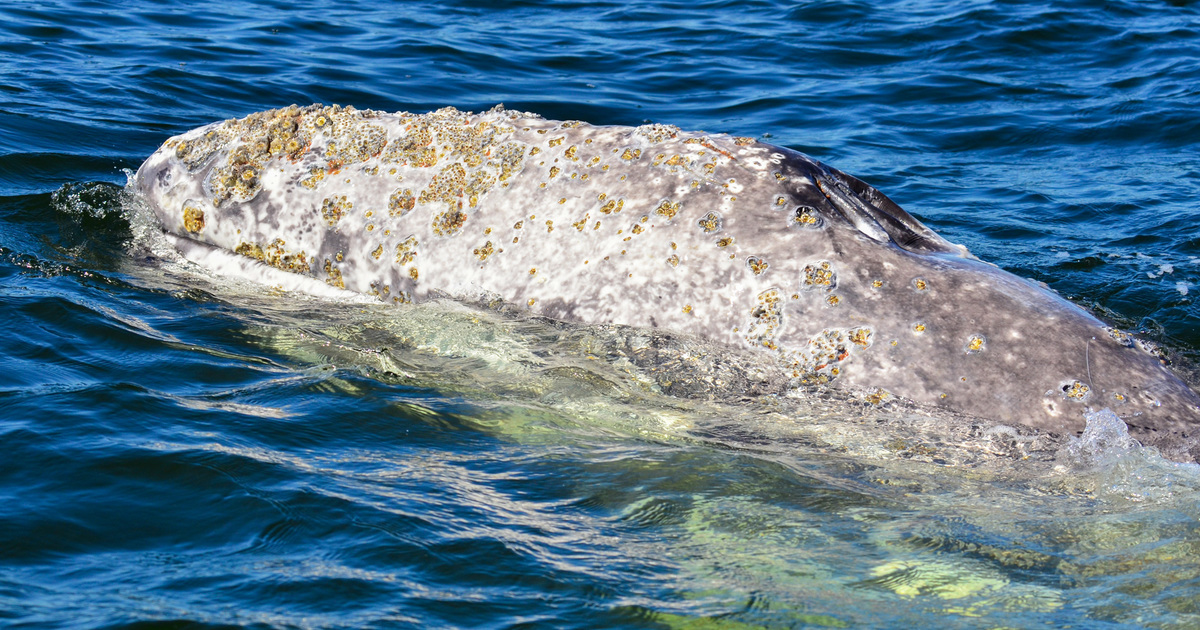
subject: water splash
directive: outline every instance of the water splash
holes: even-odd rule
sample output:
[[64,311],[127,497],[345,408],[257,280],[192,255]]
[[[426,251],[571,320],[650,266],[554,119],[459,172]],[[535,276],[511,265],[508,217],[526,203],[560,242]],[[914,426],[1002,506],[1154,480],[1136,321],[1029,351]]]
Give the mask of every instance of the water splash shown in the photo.
[[1086,428],[1079,438],[1072,438],[1064,450],[1066,455],[1075,466],[1090,467],[1102,466],[1126,455],[1142,446],[1128,434],[1128,426],[1110,409],[1106,408],[1099,411],[1085,413]]
[[1156,504],[1195,500],[1196,493],[1200,491],[1200,465],[1173,462],[1164,458],[1156,448],[1143,446],[1129,435],[1128,426],[1110,409],[1106,409],[1085,413],[1086,428],[1078,438],[1072,437],[1058,455],[1059,462],[1058,471],[1069,475],[1061,480],[1065,489],[1076,494],[1086,494],[1112,501],[1115,505],[1123,502]]

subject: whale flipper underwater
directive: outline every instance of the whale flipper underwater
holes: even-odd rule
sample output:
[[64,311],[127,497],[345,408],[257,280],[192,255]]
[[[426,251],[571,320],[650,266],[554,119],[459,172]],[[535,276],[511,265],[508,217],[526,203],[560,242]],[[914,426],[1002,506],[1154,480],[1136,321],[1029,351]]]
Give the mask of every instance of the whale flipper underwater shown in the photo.
[[742,137],[685,132],[668,125],[626,127],[555,121],[498,107],[481,115],[447,109],[420,115],[315,106],[278,109],[213,124],[170,139],[139,168],[135,183],[181,249],[218,248],[390,302],[408,302],[432,295],[497,296],[539,315],[566,321],[666,329],[760,352],[790,379],[865,392],[883,391],[925,405],[1061,434],[1081,432],[1086,408],[1112,408],[1129,426],[1133,436],[1176,460],[1200,460],[1200,399],[1138,342],[1046,289],[976,259],[930,230],[873,187],[797,152]]

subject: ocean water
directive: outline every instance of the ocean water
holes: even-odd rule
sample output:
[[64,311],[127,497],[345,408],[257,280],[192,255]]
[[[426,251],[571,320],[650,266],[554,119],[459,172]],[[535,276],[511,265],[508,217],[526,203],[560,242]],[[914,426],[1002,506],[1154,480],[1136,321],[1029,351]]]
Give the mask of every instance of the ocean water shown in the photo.
[[690,392],[664,389],[655,372],[696,346],[635,331],[560,325],[443,301],[399,308],[286,294],[207,273],[173,258],[125,179],[166,137],[212,121],[288,104],[337,103],[386,110],[514,108],[600,124],[660,123],[759,137],[806,153],[869,182],[952,241],[1018,275],[1035,278],[1113,323],[1160,344],[1194,385],[1200,341],[1200,7],[1185,1],[768,2],[345,1],[194,3],[6,0],[0,7],[0,528],[0,626],[18,628],[1076,628],[1200,628],[1200,466],[1172,463],[1130,441],[1112,415],[1097,411],[1081,437],[956,427],[897,408],[870,410],[829,397],[747,396],[734,375],[716,371],[710,387]]

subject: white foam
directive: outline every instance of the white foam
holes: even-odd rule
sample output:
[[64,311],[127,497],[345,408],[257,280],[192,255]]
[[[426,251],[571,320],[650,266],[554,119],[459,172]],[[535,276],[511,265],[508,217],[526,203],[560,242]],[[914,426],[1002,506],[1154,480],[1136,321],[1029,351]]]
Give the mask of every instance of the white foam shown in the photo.
[[1059,454],[1059,472],[1066,473],[1070,479],[1069,486],[1096,497],[1138,504],[1150,504],[1169,503],[1181,499],[1192,502],[1200,490],[1200,465],[1174,462],[1164,458],[1156,448],[1143,446],[1129,434],[1128,427],[1112,410],[1106,408],[1098,411],[1085,413],[1086,427],[1080,438],[1070,438],[1070,443]]
[[1106,408],[1099,411],[1085,413],[1086,426],[1080,437],[1071,439],[1066,449],[1067,455],[1076,463],[1088,465],[1100,464],[1125,455],[1135,448],[1140,448],[1140,444],[1128,434],[1128,426],[1110,409]]

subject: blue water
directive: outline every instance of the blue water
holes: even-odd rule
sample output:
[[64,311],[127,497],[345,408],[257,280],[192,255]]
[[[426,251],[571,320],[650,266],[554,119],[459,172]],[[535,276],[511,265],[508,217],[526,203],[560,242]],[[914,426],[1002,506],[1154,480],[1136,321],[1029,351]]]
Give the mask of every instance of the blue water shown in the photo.
[[192,3],[7,0],[0,8],[0,607],[0,625],[19,628],[393,628],[797,628],[1200,627],[1200,468],[1172,464],[1113,435],[1048,445],[1023,435],[939,437],[938,426],[918,418],[880,417],[838,404],[665,394],[612,331],[560,327],[444,303],[402,309],[310,300],[207,275],[170,259],[125,184],[126,175],[169,136],[203,124],[289,103],[338,103],[387,110],[514,108],[600,124],[660,123],[750,136],[798,149],[870,182],[952,241],[1016,274],[1040,280],[1113,323],[1160,344],[1193,383],[1200,338],[1200,10],[1189,2],[477,2],[269,2]]

